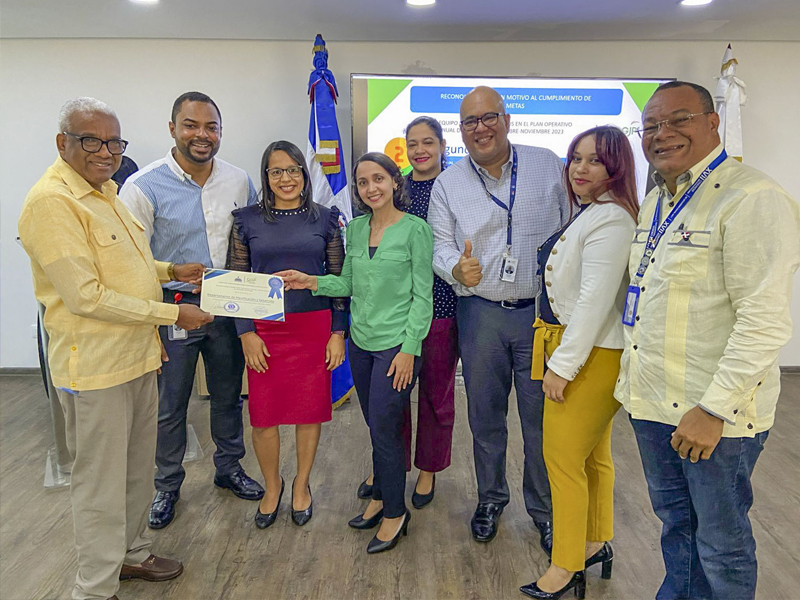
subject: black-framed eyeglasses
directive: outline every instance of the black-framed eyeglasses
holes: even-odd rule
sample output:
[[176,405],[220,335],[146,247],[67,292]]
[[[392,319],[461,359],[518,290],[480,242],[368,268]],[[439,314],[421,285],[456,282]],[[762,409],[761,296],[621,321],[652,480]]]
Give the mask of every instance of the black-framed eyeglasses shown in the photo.
[[91,136],[81,136],[68,132],[64,131],[63,134],[77,139],[80,143],[83,150],[90,153],[96,153],[100,151],[105,144],[110,154],[115,155],[120,155],[124,153],[129,143],[127,140],[119,139],[103,140],[99,138]]
[[497,123],[500,116],[505,116],[505,113],[492,112],[488,112],[479,117],[470,116],[459,122],[463,131],[471,131],[475,130],[480,122],[486,127],[494,127]]
[[693,118],[699,116],[713,114],[713,110],[699,113],[692,113],[659,121],[649,126],[640,128],[636,130],[640,138],[652,137],[658,133],[663,125],[666,129],[680,130],[690,125]]
[[275,168],[267,169],[266,173],[270,179],[274,180],[278,180],[282,178],[284,172],[288,174],[292,178],[296,179],[300,177],[303,172],[303,168],[300,166],[292,166],[285,168]]

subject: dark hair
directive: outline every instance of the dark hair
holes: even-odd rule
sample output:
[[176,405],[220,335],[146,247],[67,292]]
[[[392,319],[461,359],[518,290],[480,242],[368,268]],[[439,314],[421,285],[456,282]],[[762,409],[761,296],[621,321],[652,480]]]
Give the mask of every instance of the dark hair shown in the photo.
[[594,136],[598,160],[604,165],[609,175],[608,179],[602,183],[607,184],[611,200],[596,201],[600,204],[607,203],[613,203],[623,207],[637,222],[639,207],[635,173],[635,163],[632,150],[627,137],[620,129],[614,126],[599,126],[578,134],[573,140],[568,148],[564,173],[564,180],[571,208],[580,206],[579,200],[572,188],[569,178],[569,166],[575,149],[582,139],[588,136]]
[[[406,141],[407,140],[409,131],[414,127],[421,124],[426,125],[434,132],[434,134],[441,144],[444,140],[443,130],[439,121],[433,117],[427,116],[420,116],[411,121],[407,126],[405,130]],[[441,153],[441,169],[444,170],[447,166],[446,150]]]
[[276,221],[275,217],[272,212],[274,205],[274,195],[270,186],[267,171],[271,155],[277,151],[283,151],[298,165],[302,168],[304,185],[300,195],[301,199],[300,209],[308,208],[308,220],[316,221],[319,216],[318,206],[313,200],[313,191],[309,172],[304,155],[296,145],[283,139],[272,143],[266,148],[262,156],[260,177],[262,186],[261,205],[265,219],[270,222]]
[[713,99],[711,95],[707,89],[701,85],[689,82],[681,81],[671,81],[660,85],[653,94],[654,95],[661,91],[671,89],[683,87],[688,87],[694,90],[698,96],[704,112],[715,112],[715,107]]
[[171,120],[174,124],[184,102],[201,102],[211,104],[215,109],[218,114],[220,121],[220,127],[222,124],[222,120],[221,113],[216,103],[207,95],[203,93],[195,91],[191,91],[180,95],[173,104],[171,116]]
[[372,162],[377,164],[387,172],[396,185],[393,195],[393,203],[396,208],[402,210],[410,204],[410,200],[406,192],[404,176],[394,161],[385,154],[377,152],[370,152],[361,156],[354,164],[352,184],[353,200],[357,208],[363,212],[368,213],[372,213],[372,209],[360,198],[358,191],[356,172],[359,165],[363,162]]

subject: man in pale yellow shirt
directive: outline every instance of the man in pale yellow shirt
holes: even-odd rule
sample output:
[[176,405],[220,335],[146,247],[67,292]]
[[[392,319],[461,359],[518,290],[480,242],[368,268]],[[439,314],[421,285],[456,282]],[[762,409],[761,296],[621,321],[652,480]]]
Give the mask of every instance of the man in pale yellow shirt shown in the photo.
[[50,337],[48,362],[65,416],[67,444],[74,461],[71,476],[71,493],[78,567],[73,599],[114,599],[121,579],[137,578],[160,582],[180,575],[184,566],[178,561],[157,557],[149,552],[150,540],[143,536],[153,484],[158,404],[156,373],[165,357],[162,351],[156,326],[173,324],[192,331],[214,318],[192,304],[164,305],[160,283],[171,279],[195,283],[202,277],[203,265],[154,262],[141,225],[134,219],[116,195],[117,185],[109,180],[119,167],[127,142],[121,139],[119,120],[107,105],[89,97],[68,101],[61,110],[56,144],[60,156],[28,194],[19,221],[20,240],[31,259],[35,296],[45,307],[44,325]]
[[656,185],[642,205],[629,263],[631,281],[624,317],[626,342],[615,395],[631,415],[654,511],[663,523],[661,544],[667,574],[656,596],[658,600],[705,598],[752,599],[755,595],[757,568],[754,539],[748,514],[753,498],[750,477],[772,425],[780,389],[778,355],[793,333],[789,309],[794,275],[800,263],[800,207],[781,187],[762,173],[725,155],[718,133],[719,119],[708,91],[694,83],[670,82],[659,87],[643,110],[642,150],[655,170]]

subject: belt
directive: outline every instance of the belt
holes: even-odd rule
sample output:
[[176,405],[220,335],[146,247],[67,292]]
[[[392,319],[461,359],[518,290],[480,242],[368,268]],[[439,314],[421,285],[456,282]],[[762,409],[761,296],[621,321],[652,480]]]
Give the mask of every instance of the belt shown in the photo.
[[526,299],[522,299],[511,301],[512,300],[497,301],[493,301],[489,300],[489,302],[499,305],[507,309],[518,309],[527,307],[535,304],[535,298],[530,298]]
[[545,363],[545,342],[555,339],[556,343],[560,343],[565,327],[566,326],[546,323],[541,318],[537,318],[533,324],[534,332],[533,352],[531,372],[531,379],[535,381],[543,380]]
[[174,299],[176,293],[180,293],[185,300],[191,300],[195,299],[199,301],[200,297],[200,294],[196,294],[189,291],[177,290],[169,288],[162,288],[165,296],[165,301],[171,302],[175,300]]

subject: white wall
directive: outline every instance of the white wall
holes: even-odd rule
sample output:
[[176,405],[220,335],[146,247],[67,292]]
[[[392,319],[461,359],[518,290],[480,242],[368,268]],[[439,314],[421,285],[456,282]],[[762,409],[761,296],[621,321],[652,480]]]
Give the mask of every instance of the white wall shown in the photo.
[[[270,141],[282,138],[305,144],[309,113],[306,88],[311,66],[311,42],[131,40],[92,40],[5,40],[0,43],[0,262],[0,367],[29,367],[37,364],[35,339],[30,336],[36,313],[27,257],[14,241],[19,210],[27,191],[54,159],[58,109],[66,99],[80,95],[92,95],[109,103],[119,114],[124,137],[132,142],[128,153],[141,166],[165,154],[170,145],[167,124],[172,101],[181,93],[194,88],[210,94],[221,107],[225,128],[220,157],[246,169],[256,182],[261,152]],[[713,89],[725,45],[718,42],[642,42],[484,43],[329,43],[330,65],[338,80],[341,95],[338,114],[349,169],[350,136],[349,123],[349,73],[433,73],[442,75],[672,77],[694,81]],[[740,42],[734,45],[741,78],[748,84],[749,102],[744,111],[745,161],[772,175],[796,198],[800,198],[794,142],[797,134],[796,104],[800,94],[800,79],[796,75],[800,57],[800,43]],[[781,365],[800,365],[800,336],[796,335],[781,355]],[[800,323],[800,279],[796,277],[792,315]]]

